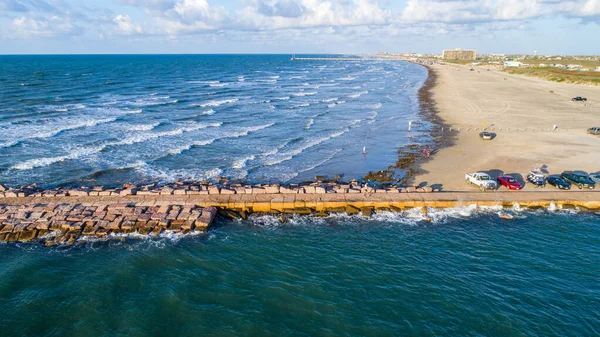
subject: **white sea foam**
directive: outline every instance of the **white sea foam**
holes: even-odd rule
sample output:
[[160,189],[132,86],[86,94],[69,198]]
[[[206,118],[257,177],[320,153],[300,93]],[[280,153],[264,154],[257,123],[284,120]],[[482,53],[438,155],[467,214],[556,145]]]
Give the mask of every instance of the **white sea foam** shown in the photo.
[[347,97],[355,99],[360,97],[361,96],[369,93],[369,91],[367,90],[359,92],[358,92],[350,95]]
[[130,131],[149,131],[160,125],[160,122],[154,122],[156,123],[148,124],[133,125],[127,128]]
[[356,77],[348,76],[344,77],[338,78],[338,80],[345,81],[352,81],[356,79]]
[[241,169],[245,167],[248,161],[254,160],[256,156],[252,155],[237,160],[232,164],[232,168],[235,169]]
[[288,140],[287,140],[283,143],[275,148],[267,151],[259,155],[261,157],[266,157],[274,155],[278,153],[281,149],[285,148],[288,144],[294,140],[295,139],[290,139]]
[[202,112],[200,115],[212,115],[216,113],[216,111],[212,109],[208,109],[208,110]]
[[227,83],[218,83],[214,84],[209,84],[210,87],[224,87],[230,85]]
[[327,108],[332,108],[336,106],[338,104],[334,103],[331,103],[327,105],[329,107]]
[[310,127],[314,124],[314,120],[313,118],[309,118],[309,119],[305,126],[305,129],[310,129]]
[[166,152],[171,155],[177,155],[181,154],[185,151],[187,151],[194,147],[198,147],[205,146],[212,144],[217,139],[210,139],[208,140],[200,141],[196,141],[182,146],[171,149],[170,149]]
[[382,103],[377,103],[373,105],[372,108],[372,109],[376,109],[376,110],[381,108],[382,107]]
[[256,132],[265,129],[274,125],[276,123],[270,123],[270,124],[255,126],[247,127],[243,127],[236,131],[224,134],[211,139],[200,141],[196,141],[186,145],[177,147],[166,152],[172,155],[180,154],[185,151],[189,150],[193,147],[197,147],[206,146],[211,144],[218,140],[233,138],[237,138],[245,136],[253,132]]
[[39,167],[44,167],[59,162],[76,159],[98,153],[109,147],[131,145],[148,141],[163,137],[166,137],[180,135],[186,132],[190,132],[211,127],[218,127],[222,125],[222,123],[214,123],[212,124],[200,124],[178,128],[173,130],[161,132],[135,134],[119,141],[113,142],[108,142],[98,146],[88,147],[84,147],[73,149],[66,155],[52,157],[32,159],[14,165],[9,169],[14,170],[27,170]]
[[274,100],[288,100],[292,97],[288,96],[283,96],[285,97],[274,98]]
[[325,137],[321,137],[309,140],[300,146],[287,152],[279,153],[275,156],[271,156],[272,158],[266,160],[264,163],[265,166],[270,166],[277,165],[290,160],[307,150],[320,144],[324,142],[340,136],[349,131],[349,127],[342,130],[331,134]]
[[333,102],[340,100],[339,99],[339,98],[328,98],[330,99],[325,99],[320,102],[326,103]]
[[316,95],[318,93],[316,92],[306,92],[302,91],[300,92],[292,93],[291,95],[296,97],[300,97]]
[[210,101],[197,105],[200,107],[217,107],[225,104],[229,104],[237,102],[239,100],[236,98],[231,98],[233,99],[215,100]]
[[[2,130],[5,136],[10,133],[14,132],[16,137],[12,140],[5,143],[0,143],[0,148],[13,146],[27,140],[38,139],[44,139],[53,137],[63,132],[83,128],[96,126],[100,124],[110,123],[116,121],[116,117],[109,118],[94,120],[78,121],[62,120],[58,120],[53,123],[44,125],[38,127],[34,126],[25,133],[22,127],[10,131],[6,130]],[[62,124],[64,123],[74,123],[72,124]]]

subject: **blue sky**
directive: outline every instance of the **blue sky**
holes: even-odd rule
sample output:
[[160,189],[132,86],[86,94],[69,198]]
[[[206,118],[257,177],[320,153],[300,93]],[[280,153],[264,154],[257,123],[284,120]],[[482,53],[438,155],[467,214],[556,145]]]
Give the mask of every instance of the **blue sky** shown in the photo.
[[370,53],[382,51],[397,52],[440,53],[442,49],[451,48],[477,49],[481,53],[522,53],[600,55],[600,0],[400,0],[96,0],[0,0],[0,54],[59,53],[327,53]]

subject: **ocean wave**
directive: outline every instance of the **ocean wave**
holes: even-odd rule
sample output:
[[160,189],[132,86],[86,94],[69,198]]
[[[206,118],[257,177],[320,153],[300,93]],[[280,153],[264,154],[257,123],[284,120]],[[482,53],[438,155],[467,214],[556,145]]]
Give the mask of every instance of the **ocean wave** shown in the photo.
[[308,167],[298,171],[298,173],[301,173],[309,171],[317,168],[321,166],[329,161],[335,157],[338,153],[342,151],[342,149],[335,149],[332,153],[332,154],[326,157],[322,160],[317,163],[312,165]]
[[251,161],[255,159],[255,156],[253,155],[236,160],[232,165],[232,168],[235,169],[241,169],[245,167],[248,161]]
[[281,150],[293,142],[301,139],[301,137],[297,137],[299,138],[290,139],[285,141],[277,147],[270,150],[266,151],[259,155],[261,157],[266,157],[271,156],[276,154]]
[[321,137],[309,140],[302,145],[292,150],[285,152],[278,153],[278,155],[265,161],[263,164],[265,166],[272,166],[277,165],[290,160],[299,155],[305,151],[322,143],[338,137],[344,134],[350,130],[349,128],[344,128],[343,130],[333,133],[325,137]]
[[175,99],[174,100],[170,100],[170,96],[151,96],[149,97],[139,98],[127,103],[134,106],[157,106],[162,105],[175,104],[179,102],[179,100]]
[[114,142],[108,142],[98,146],[79,148],[71,150],[70,154],[59,156],[33,159],[13,165],[10,169],[13,170],[29,170],[35,168],[48,166],[62,161],[78,159],[85,156],[99,153],[109,147],[131,145],[165,137],[180,135],[186,132],[190,132],[211,127],[218,127],[222,125],[222,123],[215,123],[211,124],[202,124],[180,128],[168,131],[152,133],[142,133],[128,137],[122,140]]
[[292,97],[288,96],[283,96],[285,97],[274,98],[274,100],[288,100]]
[[207,170],[201,169],[163,169],[152,167],[147,162],[143,165],[135,167],[136,171],[140,172],[141,176],[149,178],[152,180],[160,182],[171,182],[178,179],[187,180],[193,180],[197,181],[208,180],[221,176],[223,172],[223,170],[219,168],[215,168]]
[[160,125],[160,122],[154,122],[156,123],[149,124],[145,124],[133,125],[127,128],[130,131],[149,131]]
[[196,147],[206,146],[211,144],[219,140],[234,138],[237,138],[249,135],[250,133],[259,131],[271,127],[276,123],[270,123],[270,124],[248,127],[243,127],[233,132],[224,134],[211,139],[199,141],[195,141],[189,144],[183,145],[167,151],[168,155],[177,155]]
[[297,105],[292,105],[291,104],[290,109],[294,109],[304,107],[309,107],[310,105],[310,103],[304,102],[306,103],[295,104]]
[[375,104],[371,107],[371,108],[376,110],[381,108],[382,107],[382,103],[377,103]]
[[45,105],[37,107],[38,110],[47,111],[65,112],[84,109],[86,108],[86,105],[82,104],[68,104],[66,105],[62,105],[58,106],[52,105]]
[[[96,126],[102,124],[114,122],[118,119],[114,117],[112,118],[108,118],[96,120],[91,120],[78,122],[74,122],[74,124],[44,126],[44,129],[40,130],[30,130],[25,133],[22,127],[16,130],[22,136],[6,143],[0,143],[0,148],[11,147],[27,140],[51,138],[63,132],[83,128]],[[26,135],[22,134],[26,133]]]
[[306,92],[302,91],[300,92],[292,93],[291,95],[295,97],[300,97],[316,95],[318,93],[316,92]]
[[183,152],[191,150],[194,147],[200,147],[209,145],[213,143],[217,139],[210,139],[208,140],[200,141],[196,141],[182,146],[171,149],[170,149],[166,152],[171,155],[178,155],[183,153]]
[[339,98],[330,98],[328,99],[324,99],[320,102],[327,103],[334,102],[339,100]]
[[344,81],[352,81],[356,79],[356,77],[348,76],[344,77],[342,77],[337,79],[337,80]]
[[367,90],[359,92],[358,92],[350,95],[347,97],[355,99],[361,97],[361,96],[369,93],[369,91]]
[[230,85],[227,83],[219,83],[215,84],[209,84],[210,87],[224,87]]
[[304,128],[306,129],[310,129],[310,127],[314,124],[314,120],[313,118],[309,118],[309,119]]
[[207,109],[209,110],[204,111],[201,113],[199,114],[202,115],[212,115],[216,113],[216,111],[212,109]]
[[236,98],[231,98],[233,99],[215,100],[210,101],[197,105],[199,107],[217,107],[225,104],[229,104],[237,102],[239,100]]

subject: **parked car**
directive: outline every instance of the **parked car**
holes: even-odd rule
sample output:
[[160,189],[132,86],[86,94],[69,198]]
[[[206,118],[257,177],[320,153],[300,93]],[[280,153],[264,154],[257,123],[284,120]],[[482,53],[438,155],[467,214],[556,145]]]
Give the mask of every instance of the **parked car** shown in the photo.
[[575,101],[587,101],[587,98],[582,97],[580,96],[576,96],[578,97],[574,97],[570,100]]
[[600,135],[600,127],[592,127],[587,130],[587,133],[593,135]]
[[589,175],[590,179],[592,179],[596,184],[600,184],[600,172],[596,172],[598,173],[593,173]]
[[527,176],[527,181],[531,183],[536,188],[541,187],[545,187],[546,183],[546,176],[542,173],[539,171],[530,171]]
[[548,184],[558,189],[563,189],[568,190],[571,188],[571,184],[563,179],[562,177],[558,176],[548,176],[546,180]]
[[484,140],[492,140],[493,137],[491,133],[486,131],[479,133],[480,138]]
[[580,189],[584,188],[594,189],[595,187],[595,182],[589,178],[590,177],[586,174],[570,171],[566,171],[561,174],[562,178],[570,183],[575,185]]
[[497,182],[493,180],[488,174],[481,172],[477,172],[470,174],[466,174],[465,177],[467,184],[471,185],[475,185],[479,187],[481,191],[492,190],[497,190],[498,186]]
[[499,185],[504,186],[508,189],[511,190],[521,190],[524,186],[513,177],[509,175],[498,176],[497,180],[499,184]]

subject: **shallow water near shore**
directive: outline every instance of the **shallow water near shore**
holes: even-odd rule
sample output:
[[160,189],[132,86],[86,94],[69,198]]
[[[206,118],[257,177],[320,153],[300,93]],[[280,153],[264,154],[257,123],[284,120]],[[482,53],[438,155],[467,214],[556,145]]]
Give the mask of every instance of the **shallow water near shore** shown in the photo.
[[[420,121],[418,91],[427,77],[427,70],[421,66],[401,61],[322,62],[292,61],[285,55],[152,55],[91,56],[0,56],[0,182],[13,185],[35,183],[50,187],[63,184],[88,185],[116,185],[124,183],[160,182],[167,183],[178,179],[201,180],[224,176],[256,182],[283,182],[313,179],[317,175],[345,174],[348,179],[359,178],[369,171],[383,170],[396,162],[398,147],[414,142],[421,143],[430,139],[428,123],[415,124],[410,138],[407,129],[409,120]],[[362,148],[367,147],[368,156],[363,156]]]
[[508,221],[499,219],[497,209],[476,210],[467,208],[430,212],[433,222],[425,222],[419,210],[402,214],[380,214],[372,218],[340,215],[325,218],[297,217],[282,225],[275,217],[257,216],[247,221],[222,222],[205,236],[91,244],[69,248],[46,248],[29,245],[0,245],[0,321],[4,335],[199,335],[204,334],[224,336],[339,335],[383,336],[401,335],[520,336],[592,336],[599,332],[600,266],[598,214],[571,211],[535,211],[507,210],[515,219]]

